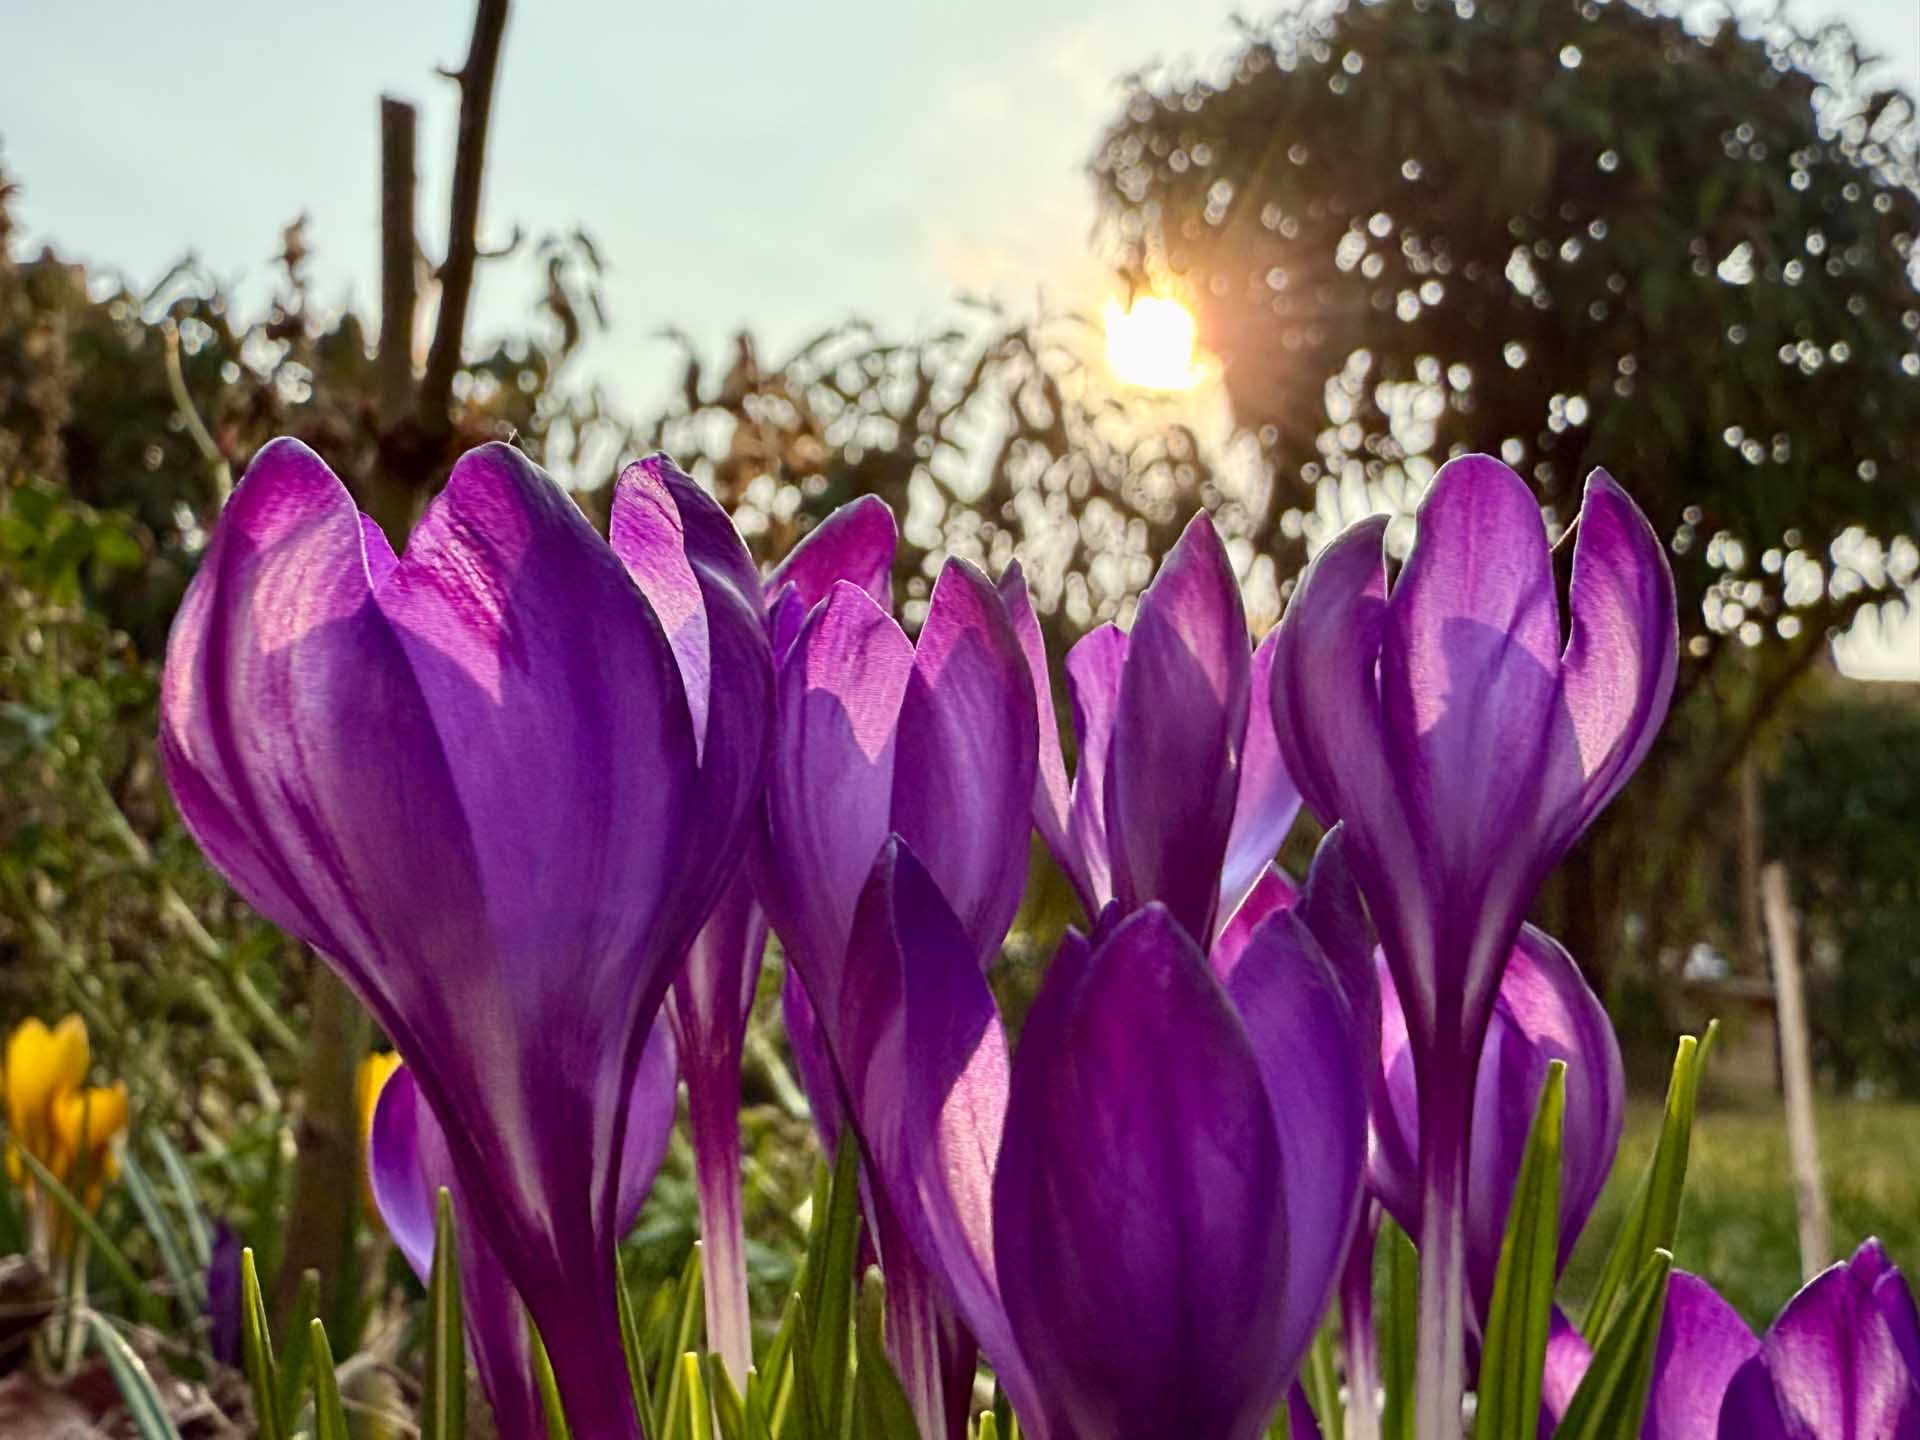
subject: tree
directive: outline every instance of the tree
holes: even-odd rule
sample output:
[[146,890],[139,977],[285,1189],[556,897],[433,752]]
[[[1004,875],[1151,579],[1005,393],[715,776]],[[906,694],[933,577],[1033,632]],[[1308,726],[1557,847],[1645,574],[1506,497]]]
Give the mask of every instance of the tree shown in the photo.
[[1306,547],[1365,509],[1410,511],[1438,459],[1464,449],[1495,450],[1531,478],[1556,532],[1572,520],[1586,470],[1602,463],[1631,488],[1669,544],[1679,586],[1684,660],[1674,724],[1643,779],[1564,869],[1550,917],[1600,975],[1616,956],[1627,912],[1640,916],[1656,954],[1677,924],[1683,857],[1760,728],[1862,604],[1896,595],[1920,570],[1915,464],[1920,462],[1920,131],[1911,97],[1862,83],[1863,56],[1841,26],[1802,35],[1781,19],[1696,29],[1662,8],[1613,0],[1391,0],[1299,10],[1248,32],[1221,78],[1140,75],[1092,163],[1120,266],[1139,284],[1174,288],[1195,306],[1203,342],[1221,356],[1236,421],[1259,437],[1272,479],[1255,537],[1298,567]]

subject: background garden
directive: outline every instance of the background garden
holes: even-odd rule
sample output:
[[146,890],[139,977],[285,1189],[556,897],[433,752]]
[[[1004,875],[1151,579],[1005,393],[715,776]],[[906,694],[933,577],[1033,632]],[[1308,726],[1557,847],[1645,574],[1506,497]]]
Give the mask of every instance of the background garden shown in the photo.
[[[223,1235],[255,1247],[275,1319],[322,1315],[365,1434],[408,1410],[421,1292],[359,1203],[360,1065],[378,1037],[327,970],[232,896],[173,813],[154,755],[158,669],[170,620],[233,481],[268,437],[293,433],[322,453],[391,534],[401,534],[466,447],[506,437],[563,478],[599,524],[620,462],[665,447],[715,492],[768,565],[836,505],[874,493],[904,520],[895,579],[910,625],[946,555],[1025,566],[1053,652],[1128,607],[1196,507],[1212,511],[1264,629],[1316,546],[1363,513],[1409,515],[1439,461],[1461,448],[1499,452],[1564,524],[1593,465],[1620,477],[1666,539],[1680,594],[1682,661],[1671,721],[1642,771],[1551,881],[1538,912],[1609,1002],[1638,1092],[1620,1165],[1571,1274],[1591,1277],[1655,1135],[1675,1035],[1719,1017],[1676,1262],[1710,1275],[1751,1322],[1763,1323],[1800,1282],[1803,1264],[1782,1109],[1763,868],[1782,866],[1804,966],[1825,1191],[1836,1238],[1879,1234],[1897,1261],[1920,1265],[1920,626],[1920,126],[1907,59],[1876,66],[1844,25],[1596,0],[1404,0],[1309,6],[1183,38],[1208,60],[1116,66],[1079,151],[1098,224],[1085,246],[1100,289],[924,294],[915,324],[826,311],[804,342],[760,338],[751,312],[730,342],[680,312],[672,274],[632,275],[631,246],[562,199],[508,187],[489,158],[514,142],[496,97],[519,58],[565,28],[556,10],[484,0],[414,58],[414,97],[353,96],[379,124],[361,155],[306,127],[296,93],[236,97],[222,124],[259,124],[264,106],[296,176],[311,151],[364,173],[368,286],[343,287],[316,248],[317,217],[286,213],[278,253],[235,275],[187,251],[159,270],[49,229],[16,127],[47,123],[31,99],[1,99],[0,291],[0,1026],[83,1017],[95,1084],[125,1081],[131,1118],[83,1258],[87,1293],[181,1389],[182,1433],[226,1435],[245,1402],[208,1319],[204,1272]],[[776,949],[747,1047],[746,1202],[756,1314],[774,1322],[802,1251],[817,1152],[778,1022]],[[27,1367],[55,1288],[24,1264],[0,1261],[1,1436],[126,1423],[102,1361]],[[780,210],[723,211],[624,170],[606,183],[649,190],[654,223],[697,235],[837,227],[839,197],[894,183],[869,167]],[[643,1298],[681,1273],[696,1230],[687,1148],[678,1138],[627,1257]],[[1077,905],[1036,842],[1033,884],[994,981],[1016,1008]],[[749,114],[680,116],[754,148],[833,152],[821,134]],[[672,359],[671,385],[609,384],[608,361],[635,334]],[[0,19],[0,68],[88,77],[85,50],[11,44]],[[248,195],[248,176],[199,172],[182,133],[172,185]],[[0,1256],[28,1249],[20,1189],[0,1186]],[[1319,836],[1304,816],[1282,856],[1298,874]],[[797,267],[775,329],[789,332],[810,291]],[[112,193],[115,156],[92,153],[87,183]],[[856,124],[893,125],[880,87]],[[673,52],[681,71],[739,57]]]

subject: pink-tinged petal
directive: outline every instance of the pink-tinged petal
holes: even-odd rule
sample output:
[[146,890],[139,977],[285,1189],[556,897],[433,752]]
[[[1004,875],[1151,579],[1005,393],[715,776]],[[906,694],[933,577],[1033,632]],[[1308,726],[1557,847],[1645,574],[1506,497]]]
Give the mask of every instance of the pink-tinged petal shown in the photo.
[[1246,730],[1251,661],[1244,610],[1231,562],[1207,514],[1192,520],[1139,603],[1121,682],[1107,782],[1107,827],[1115,896],[1129,912],[1155,900],[1165,905],[1203,947],[1210,942],[1236,797],[1236,776]]
[[369,1138],[369,1174],[375,1201],[398,1248],[423,1285],[430,1282],[436,1243],[437,1194],[445,1187],[453,1198],[459,1254],[464,1319],[475,1364],[502,1440],[538,1440],[545,1432],[544,1409],[534,1382],[532,1357],[522,1303],[498,1258],[473,1221],[439,1123],[420,1094],[411,1072],[403,1065],[382,1088]]
[[1376,952],[1375,969],[1381,1000],[1381,1067],[1374,1079],[1370,1098],[1368,1187],[1399,1226],[1409,1235],[1418,1234],[1422,1207],[1418,1167],[1419,1141],[1418,1096],[1407,1019],[1391,972],[1383,955]]
[[1114,896],[1107,832],[1107,772],[1124,666],[1129,644],[1128,636],[1110,623],[1094,628],[1068,651],[1065,666],[1077,744],[1076,767],[1071,788],[1067,846],[1053,853],[1075,884],[1090,922]]
[[[1768,1373],[1785,1435],[1800,1440],[1913,1440],[1920,1435],[1920,1379],[1910,1367],[1887,1313],[1874,1294],[1845,1264],[1836,1265],[1809,1282],[1788,1304],[1760,1342],[1760,1358]],[[1722,1413],[1721,1436],[1728,1437],[1726,1415]]]
[[1776,1397],[1772,1381],[1763,1357],[1755,1355],[1737,1371],[1725,1394],[1719,1414],[1717,1440],[1791,1440],[1807,1440],[1803,1432],[1790,1432]]
[[912,847],[969,935],[982,966],[995,957],[1020,902],[1027,872],[1037,741],[1035,702],[1028,666],[1000,596],[984,574],[962,561],[949,560],[935,586],[900,710],[890,826]]
[[1330,829],[1317,848],[1296,909],[1320,947],[1359,1024],[1363,1055],[1371,1056],[1378,1051],[1382,1001],[1368,919],[1348,859],[1349,830],[1343,822]]
[[883,610],[891,607],[891,578],[898,531],[890,508],[876,495],[864,495],[837,508],[804,537],[772,573],[764,588],[769,599],[791,585],[803,609],[809,610],[825,598],[835,582],[844,581],[863,589]]
[[1068,831],[1071,790],[1065,766],[1043,634],[1017,559],[1009,565],[997,587],[1024,655],[1032,683],[1038,730],[1037,770],[1033,801],[1033,820],[1045,844],[1065,868],[1071,844]]
[[905,842],[896,836],[884,849],[861,900],[834,1043],[872,1173],[884,1191],[891,1214],[987,1353],[1015,1404],[1031,1403],[1032,1390],[1009,1327],[996,1280],[991,1197],[1007,1104],[1009,1063],[1005,1036],[974,946],[936,884]]
[[1253,933],[1269,916],[1296,903],[1299,894],[1293,883],[1277,865],[1269,865],[1236,909],[1219,928],[1218,934],[1209,953],[1209,960],[1218,978],[1227,983],[1238,964]]
[[1237,795],[1220,884],[1219,915],[1222,921],[1233,915],[1248,891],[1258,882],[1284,842],[1301,807],[1301,795],[1281,760],[1272,715],[1272,667],[1279,636],[1273,630],[1255,651],[1250,674],[1248,721],[1240,759]]
[[1542,1440],[1551,1435],[1570,1405],[1591,1363],[1593,1351],[1579,1330],[1556,1304],[1551,1313],[1549,1334],[1542,1375],[1541,1406],[1543,1414],[1540,1430]]
[[1857,1281],[1868,1288],[1875,1304],[1885,1317],[1910,1372],[1920,1381],[1920,1310],[1903,1273],[1890,1259],[1878,1239],[1869,1237],[1858,1249],[1849,1262],[1849,1271]]
[[1006,1128],[994,1188],[997,1270],[1015,1339],[1032,1372],[1047,1429],[1059,1437],[1251,1436],[1260,1434],[1293,1378],[1274,1345],[1286,1319],[1289,1237],[1273,1203],[1286,1182],[1262,1074],[1239,1018],[1186,929],[1157,903],[1123,921],[1089,961],[1049,975],[1029,1015],[1014,1063]]
[[900,712],[914,669],[914,649],[893,619],[858,587],[841,581],[811,616],[782,665],[778,683],[774,750],[767,777],[768,863],[761,867],[761,898],[816,1008],[829,1014],[838,1003],[838,976],[860,893],[892,823],[895,760]]
[[1736,1312],[1704,1280],[1678,1270],[1671,1277],[1654,1366],[1654,1377],[1641,1433],[1643,1440],[1692,1440],[1713,1435],[1725,1393],[1738,1370],[1758,1351],[1758,1341]]
[[1666,715],[1675,682],[1678,641],[1675,587],[1664,549],[1642,512],[1605,471],[1596,470],[1589,478],[1579,518],[1569,599],[1570,635],[1562,664],[1562,700],[1572,731],[1578,770],[1561,779],[1569,793],[1556,841],[1569,846],[1633,773],[1651,746]]
[[[1368,1054],[1377,1041],[1369,1023],[1379,1003],[1351,993],[1307,919],[1309,907],[1318,915],[1358,906],[1353,896],[1330,901],[1322,891],[1353,888],[1338,861],[1324,871],[1317,863],[1301,905],[1273,914],[1253,932],[1226,987],[1251,1042],[1272,1108],[1283,1174],[1296,1180],[1282,1193],[1289,1254],[1284,1321],[1272,1344],[1289,1375],[1297,1371],[1335,1287],[1360,1215],[1367,1150]],[[1369,956],[1359,987],[1372,984]],[[1350,949],[1346,936],[1329,936],[1338,947]]]

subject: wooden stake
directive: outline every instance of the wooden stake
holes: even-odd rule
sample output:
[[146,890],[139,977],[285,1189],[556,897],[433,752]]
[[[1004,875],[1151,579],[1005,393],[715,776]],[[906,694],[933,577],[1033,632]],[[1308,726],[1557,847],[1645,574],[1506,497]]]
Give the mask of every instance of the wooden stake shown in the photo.
[[1810,1043],[1794,923],[1789,904],[1785,866],[1773,861],[1762,870],[1761,887],[1775,981],[1777,1016],[1788,1136],[1793,1174],[1803,1278],[1809,1280],[1829,1265],[1828,1219],[1813,1107]]

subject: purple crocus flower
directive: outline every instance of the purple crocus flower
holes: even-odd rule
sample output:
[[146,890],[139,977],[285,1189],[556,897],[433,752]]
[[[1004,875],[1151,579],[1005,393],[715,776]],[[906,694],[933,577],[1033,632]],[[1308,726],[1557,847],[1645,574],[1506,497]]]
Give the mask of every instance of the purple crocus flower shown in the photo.
[[1063,761],[1041,631],[1017,571],[1003,585],[1028,660],[1039,713],[1041,747],[1033,810],[1035,826],[1076,889],[1087,916],[1096,918],[1111,900],[1127,911],[1161,900],[1204,948],[1267,870],[1300,808],[1300,796],[1280,759],[1267,697],[1276,636],[1251,653],[1239,584],[1209,515],[1196,514],[1141,598],[1131,631],[1103,624],[1078,641],[1065,659],[1079,761],[1070,782]]
[[1678,644],[1673,581],[1659,540],[1626,494],[1602,471],[1591,476],[1578,520],[1570,594],[1571,630],[1564,634],[1544,523],[1528,485],[1499,461],[1472,455],[1442,466],[1419,510],[1416,540],[1389,594],[1381,516],[1351,526],[1312,561],[1278,628],[1271,689],[1279,748],[1287,769],[1322,820],[1351,826],[1350,851],[1404,1009],[1418,1090],[1422,1229],[1417,1239],[1422,1269],[1418,1404],[1423,1437],[1452,1436],[1464,1387],[1468,1136],[1479,1056],[1503,969],[1539,884],[1631,774],[1652,743],[1671,696]]
[[1311,878],[1300,906],[1277,911],[1251,934],[1224,981],[1184,926],[1158,901],[1112,922],[1095,946],[1069,930],[1012,1057],[970,936],[908,844],[895,836],[884,850],[861,899],[839,1009],[828,1027],[873,1181],[990,1359],[1027,1432],[1045,1440],[1182,1436],[1202,1440],[1258,1436],[1286,1394],[1321,1316],[1357,1217],[1364,1163],[1367,954],[1342,929],[1324,944],[1316,922],[1353,911],[1339,895],[1337,854]]
[[318,456],[285,440],[261,451],[230,502],[173,625],[162,692],[161,752],[174,798],[204,852],[253,906],[326,956],[394,1040],[440,1123],[477,1231],[494,1250],[546,1339],[575,1429],[601,1438],[639,1435],[626,1387],[606,1383],[624,1367],[614,1294],[619,1168],[634,1073],[671,976],[737,860],[763,769],[772,680],[755,574],[725,514],[691,486],[666,486],[644,566],[629,545],[625,568],[559,488],[515,450],[496,443],[466,455],[397,558]]
[[1816,1276],[1791,1300],[1759,1342],[1758,1351],[1734,1374],[1719,1414],[1719,1440],[1920,1440],[1920,1320],[1910,1286],[1876,1240],[1868,1239],[1850,1259]]
[[[464,1315],[471,1351],[502,1440],[546,1440],[547,1426],[533,1371],[532,1349],[521,1299],[497,1255],[471,1220],[472,1210],[442,1128],[404,1065],[382,1088],[368,1140],[368,1174],[376,1205],[398,1249],[424,1285],[430,1282],[435,1252],[437,1196],[442,1187],[450,1192],[456,1217]],[[619,1174],[618,1231],[632,1229],[665,1155],[675,1118],[677,1082],[674,1045],[665,1019],[656,1021],[635,1075]]]
[[[740,1061],[769,931],[748,866],[734,876],[693,943],[686,963],[674,980],[667,1012],[674,1028],[687,1095],[702,1237],[708,1345],[724,1360],[736,1386],[744,1387],[752,1360],[745,1243],[741,1210]],[[790,647],[807,612],[837,580],[847,580],[887,605],[896,532],[892,514],[877,497],[867,496],[841,507],[816,527],[769,577],[761,591],[776,659]],[[629,466],[613,492],[610,543],[636,577],[650,572],[657,556],[672,553],[673,516],[663,502],[667,495],[695,489],[694,482],[662,455]],[[675,642],[689,686],[698,683],[699,649]]]
[[[1470,1321],[1477,1331],[1491,1302],[1499,1253],[1528,1135],[1550,1061],[1567,1063],[1558,1263],[1564,1266],[1611,1170],[1625,1117],[1625,1081],[1619,1046],[1604,1006],[1565,949],[1537,927],[1524,925],[1503,971],[1474,1086],[1466,1205],[1466,1274],[1475,1309]],[[1373,1135],[1369,1159],[1368,1185],[1407,1234],[1421,1233],[1422,1199],[1418,1172],[1419,1102],[1407,1022],[1388,966],[1382,958],[1376,965],[1382,994],[1381,1074],[1370,1117]]]
[[221,1365],[237,1369],[242,1360],[243,1306],[243,1246],[236,1232],[224,1220],[217,1223],[210,1249],[206,1278],[209,1354]]
[[[976,567],[950,559],[934,588],[917,642],[912,642],[872,592],[842,579],[807,613],[780,660],[776,685],[776,730],[766,789],[766,862],[755,870],[759,891],[803,988],[789,986],[786,998],[791,1038],[825,1139],[834,1141],[847,1053],[831,1032],[842,998],[856,908],[876,859],[892,833],[913,843],[965,935],[976,974],[997,954],[1024,887],[1037,739],[1032,685],[1002,596]],[[962,1367],[934,1341],[954,1331],[880,1196],[870,1195],[870,1218],[888,1280],[889,1346],[925,1433],[943,1433],[954,1410],[947,1377]],[[774,602],[775,645],[802,603],[797,584],[793,599]]]
[[[1684,1271],[1671,1273],[1656,1349],[1647,1407],[1640,1432],[1641,1440],[1711,1440],[1726,1392],[1733,1375],[1759,1350],[1758,1342],[1733,1308],[1706,1282]],[[1593,1352],[1578,1330],[1555,1308],[1543,1375],[1541,1433],[1544,1440],[1560,1423],[1591,1363]],[[1740,1440],[1748,1440],[1748,1432],[1739,1431]]]

